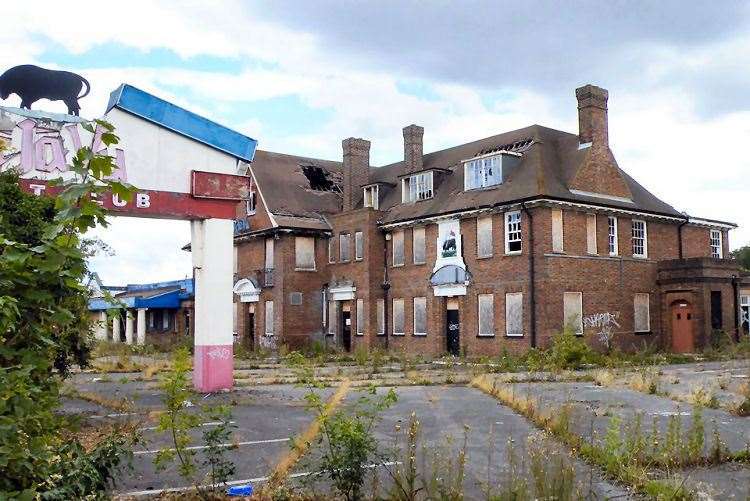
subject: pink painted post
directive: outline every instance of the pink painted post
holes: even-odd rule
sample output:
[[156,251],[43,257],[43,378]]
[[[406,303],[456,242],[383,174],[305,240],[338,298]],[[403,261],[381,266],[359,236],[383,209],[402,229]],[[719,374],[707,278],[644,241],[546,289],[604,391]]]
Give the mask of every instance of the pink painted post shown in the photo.
[[193,379],[194,387],[200,391],[207,392],[231,388],[233,384],[233,345],[195,345]]

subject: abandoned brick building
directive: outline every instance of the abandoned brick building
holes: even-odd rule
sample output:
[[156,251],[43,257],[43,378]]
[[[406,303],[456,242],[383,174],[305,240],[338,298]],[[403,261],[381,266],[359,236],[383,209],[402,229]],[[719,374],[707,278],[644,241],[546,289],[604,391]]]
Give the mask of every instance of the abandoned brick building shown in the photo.
[[589,84],[577,90],[579,135],[535,125],[424,155],[422,128],[414,124],[403,128],[404,160],[380,168],[369,165],[370,141],[356,138],[343,139],[343,158],[340,163],[258,150],[249,170],[256,188],[252,198],[241,208],[235,234],[235,323],[237,335],[250,345],[299,347],[315,340],[350,350],[359,345],[384,347],[432,356],[443,354],[491,355],[545,345],[566,326],[598,348],[613,344],[626,349],[653,343],[680,352],[701,348],[716,329],[737,336],[741,330],[740,291],[750,286],[728,255],[728,232],[735,224],[687,216],[660,200],[620,169],[608,145],[607,90]]

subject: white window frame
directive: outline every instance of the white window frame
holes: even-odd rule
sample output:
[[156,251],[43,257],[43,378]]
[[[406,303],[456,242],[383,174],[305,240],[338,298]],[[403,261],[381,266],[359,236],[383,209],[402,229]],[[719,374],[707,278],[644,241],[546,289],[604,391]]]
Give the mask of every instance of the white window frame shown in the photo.
[[364,305],[364,300],[360,298],[356,300],[356,335],[360,336],[364,335],[365,322]]
[[[476,250],[478,258],[487,258],[493,256],[493,217],[491,216],[478,217],[476,220],[476,240],[477,246]],[[485,244],[484,253],[482,250],[483,245],[480,244]]]
[[[274,308],[274,304],[273,300],[266,300],[264,307],[264,331],[266,336],[273,336],[274,334],[275,321]],[[270,323],[269,320],[269,315],[270,317]]]
[[[413,336],[427,336],[427,304],[426,297],[413,297]],[[418,307],[423,309],[424,315],[424,327],[423,331],[417,331],[417,313]]]
[[433,171],[427,171],[415,174],[402,179],[402,203],[408,203],[430,199],[434,197],[433,182]]
[[355,235],[355,261],[361,261],[364,257],[364,235],[362,231],[356,231],[354,235]]
[[249,216],[257,214],[257,204],[256,193],[255,191],[251,191],[248,196],[246,200],[246,215]]
[[464,191],[486,188],[502,184],[503,180],[502,171],[502,155],[496,155],[470,160],[464,163]]
[[379,189],[378,185],[371,185],[363,188],[363,193],[364,207],[370,207],[377,210],[379,206]]
[[[505,236],[505,255],[512,255],[521,254],[523,250],[522,237],[522,228],[521,211],[511,211],[504,214],[505,228],[504,234]],[[510,244],[515,242],[519,243],[521,247],[519,250],[510,251]]]
[[[634,293],[634,311],[633,324],[634,332],[639,333],[646,333],[651,332],[650,317],[650,293]],[[635,324],[636,320],[636,313],[638,305],[638,299],[645,297],[646,301],[645,300],[646,313],[647,325],[645,329],[644,328],[638,329]]]
[[562,209],[556,208],[551,209],[552,248],[552,252],[559,253],[564,252],[564,228],[563,217],[564,217]]
[[413,264],[418,265],[426,263],[426,231],[425,227],[415,227],[412,231],[412,246]]
[[[315,237],[295,236],[295,270],[304,271],[316,271],[315,245]],[[301,253],[308,249],[303,249],[302,246],[307,246],[311,243],[312,247],[311,258],[312,256],[311,268],[309,263],[300,262],[302,255]]]
[[376,306],[377,312],[377,335],[385,335],[385,300],[381,298],[377,300]]
[[575,307],[577,318],[574,327],[575,327],[574,334],[581,337],[584,333],[583,324],[583,315],[582,292],[563,292],[563,329],[567,328],[570,321],[570,316],[567,314],[568,310],[567,305],[570,304]]
[[[648,253],[647,222],[639,219],[634,219],[631,221],[632,231],[632,256],[638,258],[648,258]],[[637,244],[640,240],[642,244],[642,252],[636,252]],[[636,227],[642,224],[642,228],[638,228]],[[642,235],[636,235],[641,232],[642,230]]]
[[[517,292],[513,293],[505,293],[505,315],[506,337],[523,337],[523,322],[524,318],[523,307],[523,292]],[[519,298],[520,304],[520,314],[521,318],[520,320],[521,332],[510,332],[510,322],[508,321],[511,313],[510,308],[511,301],[508,299],[512,297],[513,298]]]
[[351,233],[339,233],[339,262],[346,263],[351,261]]
[[[477,294],[477,337],[495,337],[494,305],[494,294]],[[483,317],[482,312],[482,303],[488,301],[489,303],[490,314],[488,319]],[[490,327],[483,332],[483,327]],[[489,321],[489,326],[487,324]]]
[[587,230],[587,253],[590,255],[598,255],[597,230],[597,214],[587,214],[586,228]]
[[619,255],[618,228],[618,218],[615,216],[608,216],[608,250],[610,256],[615,256]]
[[[394,298],[392,301],[392,334],[395,336],[405,336],[405,317],[404,300],[400,298]],[[396,315],[397,305],[400,310],[401,314],[401,323],[399,331],[397,328]]]
[[711,257],[721,259],[723,258],[723,235],[721,230],[711,229],[709,234],[710,239]]
[[[404,231],[402,230],[395,230],[392,234],[392,267],[399,267],[404,266],[405,262],[405,254]],[[397,247],[399,247],[401,251],[400,254],[400,258],[397,262]],[[399,245],[397,246],[397,241]]]

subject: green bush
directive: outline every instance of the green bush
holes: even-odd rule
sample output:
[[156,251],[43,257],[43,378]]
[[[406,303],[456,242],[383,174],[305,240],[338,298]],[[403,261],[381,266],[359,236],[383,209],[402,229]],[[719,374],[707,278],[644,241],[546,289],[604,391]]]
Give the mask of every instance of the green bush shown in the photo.
[[575,369],[579,369],[587,364],[596,363],[598,359],[597,355],[586,342],[582,336],[576,336],[571,330],[566,328],[560,333],[553,336],[551,345],[545,354],[549,367],[556,370]]

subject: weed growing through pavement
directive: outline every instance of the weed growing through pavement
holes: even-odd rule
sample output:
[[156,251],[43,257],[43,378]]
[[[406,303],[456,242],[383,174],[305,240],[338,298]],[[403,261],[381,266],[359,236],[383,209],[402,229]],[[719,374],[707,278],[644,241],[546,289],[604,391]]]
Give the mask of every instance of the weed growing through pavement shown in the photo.
[[740,386],[739,393],[742,399],[730,408],[730,411],[734,414],[738,416],[750,416],[750,383],[745,382]]
[[[169,464],[177,460],[179,474],[187,481],[191,482],[202,499],[207,500],[216,496],[216,489],[224,485],[235,472],[235,465],[225,457],[232,429],[230,409],[225,406],[218,406],[199,411],[191,412],[186,410],[190,405],[192,390],[188,375],[191,366],[188,350],[180,348],[175,353],[171,371],[162,375],[161,388],[164,393],[165,411],[159,415],[157,430],[170,434],[173,448],[160,450],[153,461],[159,471],[165,468]],[[199,478],[195,449],[189,448],[192,442],[191,431],[200,428],[204,420],[210,420],[219,423],[211,427],[203,427],[202,439],[206,447],[204,456],[200,463],[207,472],[204,478]]]

